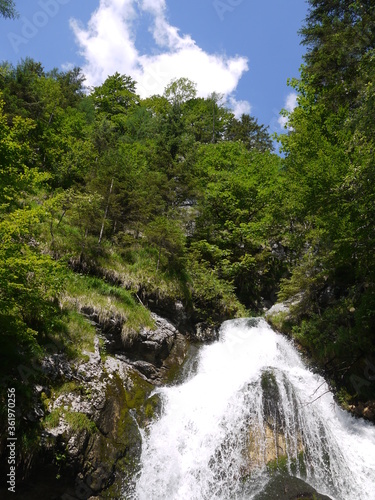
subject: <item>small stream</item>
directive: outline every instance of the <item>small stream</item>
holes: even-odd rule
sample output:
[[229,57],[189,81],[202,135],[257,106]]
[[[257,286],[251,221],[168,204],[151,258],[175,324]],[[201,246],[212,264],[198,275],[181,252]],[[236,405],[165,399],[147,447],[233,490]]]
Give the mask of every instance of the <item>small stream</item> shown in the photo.
[[142,433],[143,440],[141,461],[142,466],[132,498],[138,500],[260,500],[271,497],[266,494],[280,476],[296,478],[295,483],[308,484],[318,492],[334,500],[368,500],[375,497],[375,428],[372,424],[355,418],[338,407],[323,378],[309,370],[290,341],[276,332],[262,319],[243,319],[225,322],[222,326],[219,340],[200,349],[185,367],[183,378],[175,385],[158,389],[162,402],[161,417]]

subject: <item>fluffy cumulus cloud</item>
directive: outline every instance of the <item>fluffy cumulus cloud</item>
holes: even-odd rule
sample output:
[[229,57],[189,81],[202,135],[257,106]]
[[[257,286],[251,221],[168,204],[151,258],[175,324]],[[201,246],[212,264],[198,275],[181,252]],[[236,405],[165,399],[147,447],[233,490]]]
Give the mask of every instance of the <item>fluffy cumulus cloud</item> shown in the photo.
[[136,12],[132,0],[101,0],[99,7],[92,15],[87,27],[82,26],[75,20],[71,20],[71,25],[86,62],[83,69],[87,79],[87,84],[91,86],[103,83],[107,76],[113,74],[117,71],[128,74],[133,73],[138,66],[138,53],[135,47],[135,34],[133,28]]
[[[284,109],[288,111],[288,112],[292,112],[297,105],[297,94],[293,92],[288,95],[285,102]],[[288,120],[286,116],[280,116],[278,120],[280,126],[284,129],[287,125]]]
[[[165,0],[100,0],[99,8],[93,13],[87,26],[82,26],[75,19],[70,22],[82,54],[86,62],[83,68],[89,86],[99,85],[109,76],[117,72],[132,76],[138,83],[137,92],[143,97],[156,94],[161,94],[173,78],[187,77],[197,84],[198,95],[205,97],[214,91],[224,95],[237,116],[244,112],[250,112],[250,105],[245,101],[235,101],[234,93],[241,77],[248,68],[248,62],[245,57],[237,56],[231,57],[221,54],[208,54],[188,35],[180,34],[179,29],[169,23],[167,17],[167,6]],[[137,31],[138,21],[145,18],[149,19],[149,30],[152,35],[153,43],[146,53],[141,53],[137,48]]]
[[251,110],[251,107],[248,101],[238,100],[230,96],[229,100],[229,104],[233,112],[236,117],[240,117],[243,114],[250,114]]

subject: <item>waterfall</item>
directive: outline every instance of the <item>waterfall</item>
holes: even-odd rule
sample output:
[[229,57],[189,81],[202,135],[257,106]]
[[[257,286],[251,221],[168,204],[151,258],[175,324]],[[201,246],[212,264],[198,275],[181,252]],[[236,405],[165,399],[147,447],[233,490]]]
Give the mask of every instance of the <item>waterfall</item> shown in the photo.
[[243,319],[224,322],[221,329],[219,341],[201,348],[195,368],[188,373],[184,381],[176,385],[158,389],[162,402],[162,415],[148,429],[142,430],[143,438],[140,472],[132,498],[139,500],[207,500],[256,499],[276,471],[301,478],[319,492],[335,500],[366,500],[375,495],[375,427],[370,423],[354,418],[337,406],[323,379],[307,367],[290,341],[272,330],[263,319]]

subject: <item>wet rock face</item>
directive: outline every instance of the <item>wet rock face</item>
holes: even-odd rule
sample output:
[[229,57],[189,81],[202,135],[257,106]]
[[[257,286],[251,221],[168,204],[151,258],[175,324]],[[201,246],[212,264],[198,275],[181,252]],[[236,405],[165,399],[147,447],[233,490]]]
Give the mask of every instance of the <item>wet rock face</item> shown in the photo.
[[273,477],[266,486],[263,491],[256,496],[253,500],[322,500],[332,500],[330,497],[320,494],[312,487],[299,478],[293,477],[286,474],[280,474]]
[[195,332],[192,337],[196,340],[203,342],[210,342],[214,341],[218,339],[218,328],[215,326],[205,323],[198,323],[195,327]]
[[287,455],[288,450],[292,448],[297,459],[299,453],[303,452],[302,436],[298,434],[293,449],[287,439],[288,435],[285,418],[280,401],[280,394],[278,385],[275,374],[271,369],[263,372],[260,383],[262,391],[262,420],[254,422],[249,428],[248,443],[248,455],[249,471],[259,467],[265,466],[272,467],[275,463],[276,469],[282,463]]
[[161,367],[165,359],[169,356],[175,341],[178,332],[174,326],[166,320],[154,314],[152,314],[156,327],[154,330],[146,328],[141,329],[139,333],[128,341],[124,340],[123,343],[123,351],[132,359],[144,361],[154,365],[157,367]]
[[132,366],[151,382],[159,384],[167,379],[169,370],[177,365],[181,365],[188,349],[186,337],[180,333],[172,323],[154,313],[151,313],[155,323],[155,328],[143,328],[138,332],[124,330],[125,323],[123,318],[111,317],[103,323],[93,309],[86,309],[83,311],[100,333],[101,337],[105,344],[105,351]]
[[362,417],[373,422],[375,422],[375,402],[374,400],[370,400],[365,403],[361,402],[355,405],[351,405],[350,404],[349,409],[353,414],[357,416]]
[[[121,495],[122,475],[120,471],[122,463],[127,463],[127,473],[130,481],[132,476],[136,471],[139,465],[141,439],[136,419],[131,414],[132,407],[129,403],[129,394],[133,394],[134,387],[128,391],[120,377],[115,376],[111,384],[107,386],[105,393],[105,404],[96,423],[98,431],[92,434],[84,451],[84,464],[78,477],[90,495],[97,494],[110,488],[117,493],[119,498]],[[135,389],[141,391],[144,399],[148,398],[143,391],[152,389],[150,386]]]
[[[271,368],[262,373],[260,381],[249,385],[248,391],[258,391],[261,410],[255,412],[249,400],[249,414],[247,418],[247,426],[245,431],[243,455],[244,459],[242,470],[243,477],[250,477],[259,470],[267,471],[271,474],[288,471],[298,475],[306,473],[305,458],[305,447],[302,432],[298,424],[298,418],[294,420],[293,428],[289,428],[280,391],[280,373],[277,378],[275,371]],[[289,395],[293,399],[293,392]]]
[[[70,361],[62,354],[46,357],[43,367],[44,372],[59,390],[38,386],[35,389],[44,405],[42,413],[52,422],[43,430],[39,455],[34,460],[35,467],[29,480],[25,483],[24,498],[31,500],[50,497],[51,491],[58,492],[55,498],[74,499],[103,498],[119,498],[131,496],[135,476],[139,467],[141,448],[141,438],[139,428],[145,425],[160,412],[160,402],[156,396],[149,397],[155,385],[165,383],[184,362],[187,350],[187,339],[168,321],[154,315],[156,329],[143,329],[130,346],[125,347],[121,335],[121,325],[114,322],[111,329],[107,323],[102,330],[97,318],[90,314],[89,318],[96,326],[101,339],[106,341],[106,356],[101,355],[99,337],[95,338],[95,352],[83,352],[84,358],[77,361]],[[49,485],[47,490],[43,487],[42,482]],[[109,346],[114,350],[111,356]],[[41,478],[36,484],[35,477]]]
[[[117,477],[119,465],[125,460],[128,464],[127,471],[130,475],[135,473],[139,459],[141,441],[137,422],[130,412],[139,410],[140,418],[144,417],[141,406],[154,386],[147,382],[130,366],[120,360],[109,357],[104,361],[99,355],[99,343],[97,338],[94,353],[86,353],[89,360],[72,365],[73,380],[69,383],[69,391],[61,394],[48,404],[50,413],[58,412],[58,422],[44,432],[44,442],[49,444],[53,457],[63,457],[63,468],[69,479],[66,483],[65,498],[86,499],[110,488],[117,488],[120,497],[121,480]],[[137,394],[138,407],[134,402],[135,394]]]
[[138,295],[149,310],[158,315],[174,323],[178,329],[184,333],[190,331],[191,327],[191,319],[187,310],[182,302],[156,292],[150,293],[143,289],[138,290]]
[[180,333],[171,323],[153,313],[152,315],[154,319],[156,328],[154,329],[143,328],[138,335],[129,339],[123,339],[123,352],[126,360],[149,381],[154,384],[158,385],[171,379],[176,370],[182,365],[186,357],[188,350],[188,343],[185,336]]

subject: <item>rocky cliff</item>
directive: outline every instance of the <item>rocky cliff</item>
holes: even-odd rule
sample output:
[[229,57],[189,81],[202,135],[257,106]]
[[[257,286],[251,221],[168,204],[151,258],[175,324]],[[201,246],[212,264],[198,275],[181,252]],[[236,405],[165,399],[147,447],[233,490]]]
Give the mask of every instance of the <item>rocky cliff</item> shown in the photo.
[[121,329],[103,329],[92,311],[86,311],[97,331],[94,343],[94,352],[84,351],[80,360],[71,361],[62,353],[52,354],[44,359],[43,366],[45,385],[34,386],[35,407],[30,419],[42,422],[37,446],[28,455],[24,450],[20,459],[19,468],[25,481],[17,485],[17,492],[12,498],[26,498],[30,500],[44,498],[61,498],[65,500],[96,498],[120,498],[124,493],[132,491],[134,474],[138,471],[141,446],[140,427],[145,427],[157,414],[160,409],[158,397],[150,395],[155,386],[166,382],[183,363],[187,350],[187,340],[171,323],[154,314],[155,329],[143,328],[137,337],[129,340],[121,337]]

